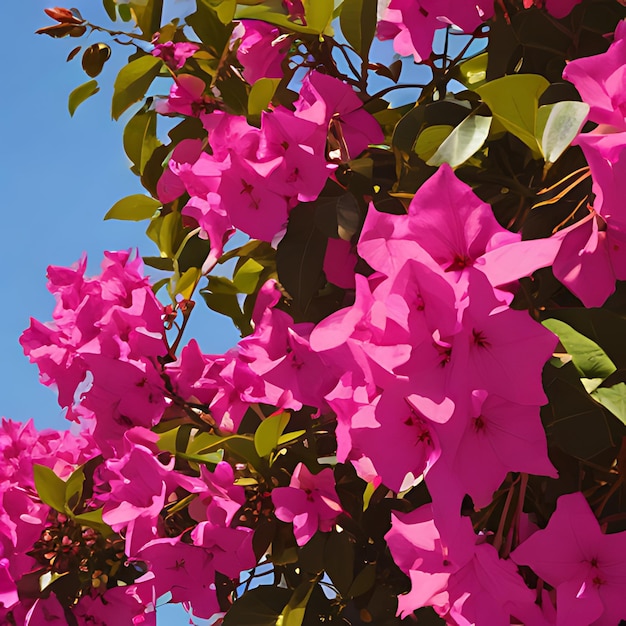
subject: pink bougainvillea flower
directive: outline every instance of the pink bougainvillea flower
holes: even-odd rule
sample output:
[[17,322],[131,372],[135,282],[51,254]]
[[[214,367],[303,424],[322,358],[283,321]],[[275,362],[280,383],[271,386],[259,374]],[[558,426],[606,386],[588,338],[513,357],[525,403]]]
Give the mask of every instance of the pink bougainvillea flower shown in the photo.
[[527,588],[512,562],[500,559],[495,549],[474,534],[469,518],[460,518],[457,530],[458,539],[455,550],[451,551],[442,543],[439,531],[433,519],[431,505],[425,505],[408,514],[392,513],[392,527],[385,536],[395,562],[410,578],[412,587],[409,593],[398,596],[398,616],[405,617],[411,615],[415,609],[431,605],[438,614],[448,622],[464,626],[475,624],[488,624],[492,626],[509,626],[512,617],[523,620],[524,625],[542,626],[546,623],[534,601],[534,593]]
[[575,143],[580,145],[590,166],[593,183],[592,189],[595,196],[592,212],[581,221],[557,233],[562,239],[561,248],[554,262],[554,274],[564,284],[587,306],[602,306],[615,289],[615,280],[626,280],[626,213],[623,200],[626,189],[626,132],[600,134],[595,132],[577,136]]
[[573,83],[581,95],[584,102],[590,105],[589,119],[600,124],[605,124],[619,130],[626,130],[626,93],[624,89],[624,82],[626,78],[626,22],[622,21],[617,25],[614,41],[606,53],[580,58],[569,62],[563,73],[563,77]]
[[491,502],[493,494],[510,471],[557,477],[557,472],[548,459],[546,436],[540,418],[538,406],[516,404],[488,394],[483,390],[473,391],[470,413],[458,412],[447,422],[439,426],[437,430],[442,451],[437,470],[449,472],[446,481],[451,486],[458,480],[461,495],[470,494],[477,508],[483,508]]
[[244,20],[240,21],[233,31],[232,40],[240,40],[236,55],[243,68],[243,76],[249,84],[253,84],[261,78],[282,78],[284,73],[282,67],[282,63],[291,44],[291,38],[283,34],[276,26],[259,20]]
[[444,163],[436,173],[421,186],[410,203],[407,215],[393,215],[380,213],[370,204],[358,246],[359,253],[374,268],[387,274],[396,271],[410,258],[417,258],[425,264],[430,256],[451,279],[458,280],[465,277],[470,267],[485,273],[493,287],[505,285],[552,263],[560,245],[560,240],[546,239],[521,241],[521,236],[502,228],[496,220],[490,206],[479,199],[468,185],[461,182],[448,165]]
[[187,59],[191,57],[200,49],[199,45],[188,42],[174,42],[170,41],[160,44],[157,43],[151,53],[155,57],[161,58],[168,67],[173,70],[180,70],[184,65]]
[[394,39],[394,50],[404,56],[413,55],[416,62],[419,63],[431,55],[434,32],[449,25],[453,25],[470,34],[483,22],[493,16],[493,3],[484,1],[456,0],[391,0],[378,26],[378,37],[383,40]]
[[273,489],[271,493],[276,516],[281,521],[293,523],[294,535],[299,546],[305,545],[317,531],[328,532],[332,529],[336,519],[343,510],[337,495],[333,473],[329,467],[316,474],[312,474],[303,463],[298,463],[292,475],[289,487],[281,487]]
[[336,78],[314,71],[304,78],[298,99],[295,104],[297,117],[311,121],[330,132],[331,144],[337,144],[343,161],[355,158],[371,144],[377,144],[384,141],[384,136],[379,124],[374,117],[363,108],[363,103],[351,86]]
[[355,289],[355,266],[359,258],[354,251],[354,247],[350,241],[346,241],[342,239],[329,238],[324,258],[323,267],[324,272],[328,281],[336,285],[345,289]]
[[169,96],[167,100],[160,100],[156,102],[155,109],[162,115],[182,114],[188,116],[198,117],[202,114],[208,113],[212,111],[216,108],[216,100],[211,96],[205,94],[206,84],[203,80],[195,76],[188,74],[182,74],[175,78],[175,82],[171,87]]
[[541,578],[557,590],[557,626],[613,626],[626,617],[626,563],[623,556],[626,551],[626,532],[605,535],[601,531],[600,526],[583,495],[579,492],[561,496],[546,528],[533,534],[511,554],[511,558],[520,565],[528,565]]

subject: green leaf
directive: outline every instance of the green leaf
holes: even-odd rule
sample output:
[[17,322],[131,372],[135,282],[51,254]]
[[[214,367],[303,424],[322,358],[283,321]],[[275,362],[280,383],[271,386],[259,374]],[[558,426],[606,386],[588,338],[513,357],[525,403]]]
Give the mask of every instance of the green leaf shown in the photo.
[[258,284],[259,278],[265,267],[252,258],[248,258],[244,263],[237,271],[233,278],[233,283],[239,292],[246,294],[253,294]]
[[103,0],[103,5],[106,12],[108,16],[111,21],[116,21],[117,14],[116,13],[116,5],[114,0]]
[[130,119],[126,125],[123,135],[123,143],[125,152],[134,165],[139,175],[143,174],[146,164],[154,152],[161,144],[156,135],[157,125],[157,115],[156,111],[140,111]]
[[456,79],[470,89],[476,89],[486,83],[488,57],[488,53],[484,52],[461,63],[455,68],[454,72]]
[[139,221],[152,218],[156,212],[162,205],[159,201],[142,194],[133,194],[122,199],[115,203],[112,208],[108,211],[104,218],[105,220],[112,219],[135,221]]
[[543,76],[532,74],[513,74],[489,82],[479,87],[475,90],[489,107],[495,118],[510,132],[526,144],[535,154],[539,154],[538,142],[535,136],[535,131],[539,97],[547,88],[550,84]]
[[248,114],[252,116],[260,115],[268,106],[272,99],[281,79],[277,78],[260,78],[255,82],[250,91],[248,101]]
[[223,620],[223,626],[277,626],[277,621],[283,609],[292,596],[292,592],[288,589],[267,585],[261,585],[246,592],[230,607]]
[[163,7],[163,0],[130,0],[129,6],[134,16],[136,22],[146,39],[150,40],[155,32],[160,30]]
[[185,20],[189,26],[191,26],[199,38],[208,48],[213,50],[218,58],[220,58],[230,38],[234,24],[223,24],[211,4],[210,0],[197,0],[196,4],[197,8],[196,12],[188,16]]
[[[319,34],[320,31],[315,30],[308,20],[308,14],[307,19],[308,26],[303,26],[290,20],[286,14],[267,3],[251,6],[238,6],[235,16],[236,20],[249,19],[260,20],[283,28],[288,31],[309,34]],[[327,7],[329,2],[328,0],[322,0],[319,2]],[[306,5],[312,2],[305,3],[305,13],[306,11]]]
[[302,626],[306,610],[306,606],[317,583],[317,577],[311,581],[304,581],[295,589],[291,597],[276,622],[276,626]]
[[291,442],[296,440],[302,436],[306,434],[306,430],[296,430],[298,431],[293,431],[280,436],[277,442],[277,448],[285,445]]
[[352,583],[348,591],[347,598],[353,598],[358,597],[369,591],[374,586],[376,579],[376,565],[373,563],[369,563],[361,570]]
[[367,60],[371,43],[375,34],[377,19],[377,0],[345,0],[341,6],[340,21],[340,27],[348,43],[355,49],[362,59]]
[[333,17],[334,7],[334,0],[303,0],[304,9],[307,26],[312,29],[317,33],[321,34],[325,32],[330,25]]
[[128,22],[132,20],[132,14],[130,8],[128,4],[118,4],[117,7],[120,18],[125,22]]
[[95,43],[90,46],[84,51],[82,59],[82,67],[86,74],[92,78],[94,78],[100,74],[106,61],[110,58],[111,53],[111,49],[107,44],[101,43]]
[[425,162],[429,160],[437,151],[441,145],[454,129],[452,125],[433,125],[425,128],[418,136],[413,148],[414,152]]
[[49,506],[62,513],[66,513],[65,508],[65,504],[66,486],[64,481],[60,478],[48,467],[36,464],[33,466],[35,487],[38,494],[42,501]]
[[562,101],[540,107],[538,111],[536,136],[539,140],[540,147],[546,163],[554,163],[567,148],[578,133],[584,122],[589,111],[589,105],[583,102],[569,101]]
[[202,0],[205,2],[215,11],[220,21],[224,24],[228,24],[233,20],[237,5],[237,0]]
[[173,271],[174,268],[172,259],[165,258],[152,256],[144,256],[143,259],[144,264],[159,270],[164,271]]
[[182,222],[180,213],[173,211],[164,216],[160,215],[152,219],[146,231],[148,235],[157,245],[161,253],[162,257],[174,259],[175,254],[176,242],[182,229]]
[[259,426],[254,436],[254,443],[256,451],[260,457],[267,457],[277,447],[278,441],[290,421],[290,414],[285,412],[273,415],[265,419]]
[[67,513],[72,513],[81,500],[83,491],[83,486],[85,479],[83,468],[80,467],[74,471],[65,483],[65,502]]
[[347,532],[341,532],[333,531],[329,536],[325,548],[324,567],[332,582],[342,596],[347,596],[353,581],[354,559],[354,544],[351,542]]
[[605,407],[623,423],[626,425],[626,383],[619,383],[610,387],[599,387],[590,394],[593,398]]
[[68,100],[68,109],[71,117],[73,116],[78,106],[90,97],[99,92],[99,87],[96,80],[90,80],[73,90],[70,94]]
[[157,76],[162,66],[162,60],[149,54],[148,54],[134,60],[122,68],[117,76],[114,86],[114,92],[112,102],[112,117],[117,120],[124,111],[128,109],[134,103],[142,99],[156,76]]
[[102,508],[95,510],[80,514],[73,517],[74,521],[78,524],[92,528],[102,534],[105,538],[114,534],[114,532],[111,527],[104,523],[102,516],[103,509]]
[[544,326],[556,334],[564,347],[571,356],[574,365],[582,377],[590,379],[598,378],[605,379],[617,369],[613,362],[597,343],[579,333],[566,323],[556,319],[548,319],[543,321]]
[[184,299],[189,299],[202,275],[201,269],[199,268],[191,267],[181,275],[172,277],[172,285],[170,290],[170,294],[174,299],[177,295],[181,295]]
[[492,118],[475,115],[470,115],[455,128],[443,142],[433,156],[427,161],[427,165],[436,166],[447,163],[453,168],[457,167],[466,161],[482,147],[489,134]]

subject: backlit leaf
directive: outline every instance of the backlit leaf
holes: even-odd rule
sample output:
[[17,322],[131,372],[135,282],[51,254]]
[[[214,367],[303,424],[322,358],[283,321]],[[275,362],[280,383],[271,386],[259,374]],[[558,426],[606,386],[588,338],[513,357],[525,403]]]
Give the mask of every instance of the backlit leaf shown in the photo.
[[360,54],[363,59],[367,59],[370,47],[375,33],[377,20],[377,0],[344,0],[341,10],[340,19],[340,23],[341,29],[348,43]]
[[135,221],[139,221],[152,218],[156,212],[162,205],[158,200],[142,194],[133,194],[122,199],[115,203],[112,208],[108,211],[104,218],[105,220],[112,219]]
[[438,166],[446,162],[453,168],[457,167],[466,161],[482,147],[489,134],[492,118],[475,115],[470,115],[455,128],[442,143],[432,157],[426,163],[432,166]]
[[35,464],[33,465],[35,487],[39,496],[44,503],[61,513],[65,513],[65,501],[66,487],[65,482],[54,473],[53,470],[46,466]]
[[589,105],[583,102],[569,101],[563,101],[540,107],[538,111],[536,135],[540,142],[541,150],[547,163],[554,163],[567,148],[579,132],[589,111]]
[[100,89],[96,80],[90,80],[73,90],[70,94],[68,100],[68,109],[71,117],[73,116],[78,106],[90,97],[97,93]]
[[272,99],[280,81],[278,78],[260,78],[255,82],[250,91],[248,102],[248,114],[252,116],[260,115],[268,106]]
[[112,115],[114,119],[118,119],[123,112],[136,102],[142,99],[156,76],[157,76],[162,66],[162,61],[158,58],[148,54],[140,57],[132,61],[121,69],[115,81],[112,103]]
[[261,422],[254,436],[254,444],[257,452],[260,457],[266,457],[277,447],[279,439],[290,421],[290,413],[280,413],[272,415]]

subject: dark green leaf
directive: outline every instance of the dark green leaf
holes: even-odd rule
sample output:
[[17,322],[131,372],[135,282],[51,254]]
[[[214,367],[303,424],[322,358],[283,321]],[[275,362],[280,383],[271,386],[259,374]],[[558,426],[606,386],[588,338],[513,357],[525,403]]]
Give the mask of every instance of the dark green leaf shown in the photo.
[[162,66],[162,61],[158,58],[151,55],[147,54],[132,61],[121,69],[115,81],[112,103],[112,115],[114,119],[118,119],[123,112],[136,102],[142,99],[156,76],[157,76]]
[[146,164],[154,152],[161,144],[156,135],[157,125],[157,115],[155,111],[144,111],[140,111],[129,120],[124,130],[123,139],[124,149],[127,155],[134,165],[139,175],[143,174]]
[[290,419],[290,414],[285,412],[267,417],[257,428],[254,438],[255,449],[260,457],[266,457],[276,448],[278,441],[288,424]]
[[68,100],[68,109],[71,117],[73,116],[78,106],[90,97],[97,93],[99,90],[98,84],[96,80],[90,80],[73,90],[70,94]]
[[103,0],[103,5],[106,12],[111,21],[115,21],[117,16],[116,13],[116,5],[114,0]]
[[84,51],[82,59],[82,67],[86,74],[92,78],[94,78],[100,74],[106,61],[111,57],[111,49],[107,44],[101,43],[95,43],[90,46]]
[[358,597],[369,591],[373,586],[376,580],[376,565],[373,563],[369,563],[360,571],[350,586],[347,597],[351,598]]
[[60,478],[48,467],[36,464],[33,466],[35,487],[39,496],[44,503],[61,513],[65,513],[65,504],[66,486],[64,481]]
[[325,549],[325,554],[324,559],[325,569],[334,585],[342,596],[347,596],[353,580],[354,564],[354,544],[351,542],[347,532],[340,532],[333,531],[328,538]]
[[142,257],[145,264],[156,269],[164,271],[173,271],[174,268],[172,259],[165,258],[161,257]]
[[118,4],[117,7],[120,18],[125,22],[128,22],[132,20],[132,14],[130,8],[128,4]]
[[250,334],[252,330],[249,319],[243,314],[236,295],[235,294],[213,293],[206,289],[199,291],[209,308],[230,318],[243,336]]
[[276,258],[279,280],[291,296],[295,304],[301,311],[305,312],[311,299],[323,285],[323,275],[322,268],[328,239],[326,235],[317,228],[315,221],[315,208],[310,204],[300,204],[291,211],[286,234],[278,246]]
[[196,4],[197,8],[196,12],[188,16],[185,21],[195,32],[199,38],[209,49],[213,49],[219,59],[227,45],[234,26],[232,23],[226,25],[222,23],[215,11],[208,0],[197,0]]
[[377,20],[377,0],[344,0],[341,10],[340,19],[340,26],[342,31],[348,42],[360,55],[362,59],[367,60],[369,54],[369,50],[375,33]]
[[226,614],[223,620],[223,626],[276,626],[277,621],[285,606],[290,600],[292,592],[288,589],[264,585],[248,591],[233,604]]
[[317,583],[316,578],[315,580],[302,582],[294,591],[282,613],[280,622],[281,626],[302,626],[308,601]]
[[148,196],[141,194],[134,194],[117,201],[104,217],[105,220],[112,219],[135,221],[139,221],[152,218],[158,209],[162,206],[160,202]]

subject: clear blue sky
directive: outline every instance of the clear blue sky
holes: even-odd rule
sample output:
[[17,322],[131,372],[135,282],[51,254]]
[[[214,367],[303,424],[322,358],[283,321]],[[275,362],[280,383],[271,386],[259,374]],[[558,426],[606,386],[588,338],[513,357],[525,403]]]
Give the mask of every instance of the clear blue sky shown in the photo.
[[[23,0],[13,4],[5,17],[9,20],[0,41],[0,55],[5,61],[4,95],[0,107],[0,134],[4,141],[0,183],[3,193],[0,250],[0,292],[4,299],[0,312],[0,416],[22,421],[33,418],[38,427],[67,428],[53,391],[39,384],[37,370],[23,355],[17,340],[32,316],[44,321],[50,319],[54,301],[46,289],[46,266],[51,265],[69,265],[87,251],[90,274],[97,273],[103,251],[140,246],[140,253],[152,255],[158,251],[144,235],[146,223],[103,221],[102,217],[115,201],[127,195],[142,192],[139,182],[129,170],[121,139],[123,125],[110,120],[110,94],[116,68],[126,62],[127,50],[117,46],[101,83],[101,92],[82,105],[71,119],[67,110],[67,98],[70,91],[88,79],[80,67],[79,57],[70,63],[64,62],[68,52],[79,43],[74,39],[54,40],[44,35],[34,35],[35,29],[53,23],[42,10],[58,3],[45,0]],[[199,336],[205,352],[222,352],[236,342],[237,334],[229,320],[220,320],[201,305],[196,311],[204,323],[191,326],[190,335]],[[159,626],[175,626],[189,623],[185,613],[178,606],[159,609]],[[67,5],[78,5],[85,17],[96,23],[106,23],[99,0],[82,0]],[[172,10],[181,11],[189,1],[173,2]],[[101,40],[92,34],[89,44]]]

